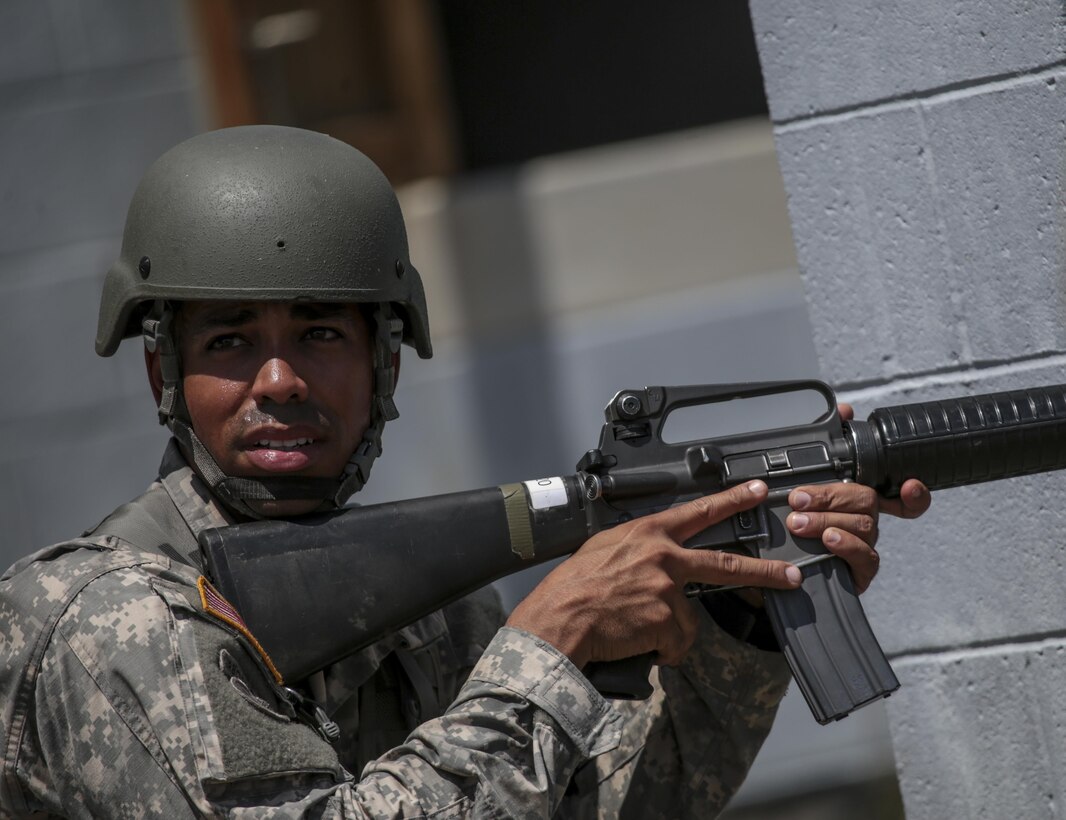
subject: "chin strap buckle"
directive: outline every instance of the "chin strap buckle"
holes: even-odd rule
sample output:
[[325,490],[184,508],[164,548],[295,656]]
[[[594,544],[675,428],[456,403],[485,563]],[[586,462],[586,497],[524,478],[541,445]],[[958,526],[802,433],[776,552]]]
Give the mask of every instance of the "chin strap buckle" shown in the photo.
[[146,316],[142,322],[142,335],[145,347],[150,353],[154,353],[157,348],[157,335],[160,324],[160,320]]

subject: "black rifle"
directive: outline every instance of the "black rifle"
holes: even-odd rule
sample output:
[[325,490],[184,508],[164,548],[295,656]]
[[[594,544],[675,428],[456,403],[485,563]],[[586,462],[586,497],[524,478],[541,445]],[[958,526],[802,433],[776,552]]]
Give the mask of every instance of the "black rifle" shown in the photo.
[[[771,490],[764,504],[706,529],[685,544],[692,548],[745,550],[756,556],[795,562],[804,575],[800,589],[764,591],[770,621],[793,674],[819,723],[827,723],[892,692],[900,686],[866,619],[845,562],[828,554],[819,540],[794,537],[785,526],[789,492],[798,485],[853,480],[870,486],[886,497],[897,496],[905,479],[918,478],[933,490],[1066,468],[1066,385],[875,409],[866,422],[841,420],[832,388],[818,381],[647,388],[619,392],[608,406],[598,448],[585,453],[574,475],[345,510],[331,515],[287,521],[264,521],[205,531],[200,538],[211,578],[241,614],[286,679],[300,679],[500,577],[575,551],[595,532],[740,483],[761,478]],[[825,397],[826,409],[814,423],[680,443],[666,443],[661,435],[666,417],[681,407],[813,390]],[[586,669],[597,688],[615,697],[643,697],[649,692],[650,655]]]

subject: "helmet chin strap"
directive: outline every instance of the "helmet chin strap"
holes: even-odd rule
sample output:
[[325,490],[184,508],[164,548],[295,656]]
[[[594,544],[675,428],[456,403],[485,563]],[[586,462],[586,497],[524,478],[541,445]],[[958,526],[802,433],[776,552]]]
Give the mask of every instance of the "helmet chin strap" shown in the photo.
[[167,426],[182,446],[193,467],[217,498],[238,515],[254,519],[265,518],[247,502],[302,500],[319,502],[316,511],[323,512],[339,508],[366,484],[374,461],[382,452],[381,438],[385,423],[399,416],[392,396],[395,382],[395,355],[399,350],[403,334],[403,324],[387,303],[377,303],[370,320],[374,361],[374,381],[370,423],[360,443],[349,459],[341,476],[334,478],[297,477],[259,478],[232,476],[225,474],[194,431],[181,388],[181,366],[173,335],[174,310],[164,300],[156,301],[142,323],[144,343],[149,352],[159,352],[163,385],[158,411],[160,423]]

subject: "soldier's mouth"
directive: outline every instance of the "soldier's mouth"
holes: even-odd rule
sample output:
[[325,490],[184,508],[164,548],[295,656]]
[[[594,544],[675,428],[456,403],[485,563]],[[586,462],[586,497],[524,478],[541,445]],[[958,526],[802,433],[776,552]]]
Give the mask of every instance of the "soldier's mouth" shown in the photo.
[[294,450],[314,443],[314,439],[310,438],[298,438],[296,439],[282,440],[262,439],[255,442],[254,446],[257,448],[275,450]]
[[319,431],[306,426],[301,429],[294,428],[265,427],[249,432],[243,443],[243,458],[253,471],[278,472],[296,472],[314,468],[322,459],[330,455],[328,438]]

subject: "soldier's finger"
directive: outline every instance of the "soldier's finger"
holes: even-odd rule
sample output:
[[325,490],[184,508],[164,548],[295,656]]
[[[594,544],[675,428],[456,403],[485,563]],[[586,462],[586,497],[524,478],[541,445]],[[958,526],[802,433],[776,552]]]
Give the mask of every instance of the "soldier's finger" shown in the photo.
[[854,417],[854,410],[853,406],[847,403],[838,403],[838,412],[841,418],[845,421],[851,421]]
[[916,518],[924,514],[929,508],[931,504],[931,494],[927,487],[920,481],[916,479],[908,479],[901,487],[899,498],[894,499],[880,498],[879,503],[881,511],[899,518],[909,519]]
[[806,512],[819,511],[857,513],[875,516],[879,510],[879,497],[874,489],[863,484],[838,482],[829,484],[802,486],[795,489],[789,494],[789,502],[794,510]]
[[830,528],[823,533],[821,540],[830,551],[845,560],[851,571],[857,590],[860,594],[866,590],[878,572],[879,564],[879,554],[864,540],[846,531]]
[[663,527],[663,531],[679,543],[682,543],[711,525],[725,519],[730,516],[753,507],[765,500],[768,494],[768,487],[763,481],[756,480],[733,487],[725,491],[702,497],[658,513],[653,518]]
[[723,585],[733,585],[790,589],[798,587],[803,578],[799,568],[784,561],[760,559],[744,555],[714,550],[684,550],[677,559],[679,565],[678,572],[684,582]]
[[876,545],[878,534],[877,517],[865,514],[806,512],[794,512],[788,515],[786,522],[790,531],[797,535],[810,538],[819,538],[830,528],[835,528],[852,534],[871,546]]

